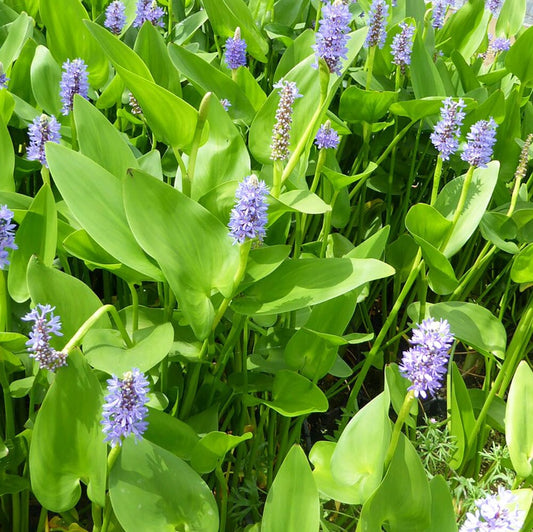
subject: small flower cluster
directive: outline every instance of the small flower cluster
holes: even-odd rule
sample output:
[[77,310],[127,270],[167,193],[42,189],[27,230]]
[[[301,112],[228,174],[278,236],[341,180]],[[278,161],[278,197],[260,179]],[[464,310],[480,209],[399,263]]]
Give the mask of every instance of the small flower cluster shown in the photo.
[[115,0],[110,3],[106,9],[106,18],[104,24],[113,34],[119,35],[122,31],[126,23],[125,7],[124,3],[119,0]]
[[78,58],[71,61],[67,60],[63,65],[63,71],[60,86],[61,91],[60,94],[63,106],[62,109],[62,114],[67,115],[72,111],[74,98],[75,94],[80,94],[83,98],[88,99],[88,92],[89,86],[88,79],[87,66],[82,59]]
[[164,23],[161,19],[164,15],[164,10],[159,6],[157,4],[156,0],[138,0],[136,7],[136,17],[133,23],[133,27],[140,27],[147,21],[153,25],[163,27]]
[[383,48],[386,38],[386,28],[388,13],[388,4],[383,0],[373,0],[368,15],[368,24],[369,28],[365,42],[365,47],[369,48],[376,45],[380,48]]
[[60,131],[61,126],[54,116],[49,117],[43,114],[35,118],[28,128],[28,132],[30,143],[27,150],[27,156],[28,160],[35,160],[40,161],[43,166],[48,167],[45,152],[45,144],[49,141],[58,144],[61,138]]
[[230,232],[230,236],[234,239],[234,243],[243,243],[248,239],[257,239],[262,242],[266,232],[267,214],[268,207],[266,200],[269,191],[264,182],[259,180],[256,176],[252,174],[239,184],[236,193],[236,197],[237,203],[231,212],[229,224]]
[[450,332],[449,323],[445,320],[436,321],[432,318],[427,318],[413,330],[411,342],[412,346],[408,350],[403,352],[402,362],[399,367],[401,374],[413,383],[408,389],[413,390],[416,397],[426,398],[428,393],[433,397],[442,384],[443,378],[447,371],[448,353],[454,340],[453,336]]
[[485,5],[487,9],[489,9],[493,16],[497,17],[499,13],[503,4],[503,0],[486,0]]
[[340,141],[339,135],[336,130],[332,129],[329,121],[326,123],[321,125],[316,135],[315,139],[315,143],[319,149],[336,149]]
[[7,84],[9,80],[9,78],[7,78],[6,74],[2,72],[1,74],[0,72],[0,89],[5,89],[7,88]]
[[511,41],[504,37],[500,37],[490,36],[490,41],[489,50],[495,53],[506,51],[510,49],[511,45]]
[[519,532],[523,525],[526,515],[524,511],[519,510],[517,505],[518,499],[510,490],[507,490],[500,486],[497,494],[492,494],[483,499],[477,500],[475,504],[477,508],[474,512],[467,513],[465,522],[460,529],[460,532]]
[[461,158],[472,166],[484,168],[490,162],[493,152],[493,147],[496,141],[496,131],[497,125],[492,117],[488,121],[481,120],[473,124],[467,136],[467,144],[465,149],[461,156]]
[[9,264],[7,249],[17,249],[17,246],[14,242],[15,235],[14,233],[15,225],[12,221],[14,215],[12,211],[8,209],[7,205],[0,205],[0,270],[5,269]]
[[317,69],[319,58],[323,58],[328,66],[330,72],[341,75],[341,66],[340,59],[347,59],[347,48],[349,25],[351,18],[351,14],[347,5],[338,0],[331,3],[325,4],[322,10],[322,17],[319,29],[316,35],[316,43],[313,48],[316,54],[316,61],[313,66]]
[[530,133],[526,139],[525,143],[522,147],[519,159],[519,163],[515,172],[515,179],[525,179],[528,165],[529,155],[529,149],[533,141],[533,133]]
[[122,439],[132,434],[139,440],[147,429],[148,424],[145,420],[148,410],[145,405],[148,401],[148,382],[144,374],[135,368],[123,374],[122,380],[112,374],[112,378],[107,380],[107,393],[103,407],[102,423],[105,436],[104,441],[109,442],[112,447],[122,444]]
[[439,29],[443,27],[446,14],[447,10],[449,6],[453,6],[454,2],[453,0],[433,0],[432,17],[432,25],[434,29]]
[[246,66],[247,61],[246,58],[246,51],[247,45],[244,39],[240,39],[240,28],[237,27],[233,38],[228,38],[226,42],[226,48],[225,61],[228,68],[234,70],[242,66]]
[[271,146],[271,160],[286,160],[289,156],[290,131],[292,123],[292,118],[293,106],[295,99],[302,96],[299,92],[295,82],[290,82],[281,78],[273,87],[280,89],[280,101],[277,108],[276,115],[276,122],[273,129]]
[[224,98],[220,100],[220,103],[226,112],[227,112],[232,105],[230,101],[228,99]]
[[465,114],[462,110],[466,107],[462,98],[455,102],[450,98],[446,98],[443,102],[443,106],[441,109],[441,119],[435,127],[433,132],[430,137],[433,144],[439,152],[440,156],[443,160],[448,160],[451,154],[455,153],[458,149],[459,143],[458,139],[460,135],[460,130]]
[[401,31],[394,36],[391,46],[391,50],[393,55],[393,63],[400,67],[402,74],[405,74],[406,68],[411,62],[411,58],[413,43],[413,38],[415,31],[415,26],[403,22],[399,24]]
[[62,366],[66,365],[67,354],[56,350],[50,346],[51,335],[62,336],[60,317],[53,314],[54,306],[38,304],[35,308],[23,317],[22,320],[34,322],[30,334],[30,338],[26,343],[30,356],[38,361],[41,368],[49,370],[53,372]]

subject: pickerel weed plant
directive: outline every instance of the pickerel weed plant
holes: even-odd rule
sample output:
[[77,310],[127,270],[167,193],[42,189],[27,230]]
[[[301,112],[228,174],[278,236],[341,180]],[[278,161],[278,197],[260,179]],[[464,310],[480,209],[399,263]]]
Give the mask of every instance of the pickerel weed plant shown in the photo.
[[530,168],[533,134],[533,31],[525,22],[525,2],[423,0],[107,0],[3,0],[0,5],[0,529],[15,532],[69,530],[104,532],[217,531],[524,532],[533,530],[533,375],[530,358],[533,329],[533,179]]

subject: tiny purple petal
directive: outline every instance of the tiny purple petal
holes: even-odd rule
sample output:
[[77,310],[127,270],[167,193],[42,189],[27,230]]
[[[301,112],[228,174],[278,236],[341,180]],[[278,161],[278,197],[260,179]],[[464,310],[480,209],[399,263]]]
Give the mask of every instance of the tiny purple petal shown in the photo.
[[257,239],[262,242],[266,232],[267,214],[268,206],[266,202],[266,198],[269,192],[264,182],[258,180],[256,176],[252,174],[239,184],[236,193],[236,198],[237,202],[231,213],[229,225],[230,231],[230,236],[234,239],[234,243],[243,243],[248,239]]
[[493,16],[497,17],[499,13],[503,4],[503,0],[486,0],[485,5],[487,9],[489,9]]
[[156,0],[138,0],[136,7],[136,17],[133,23],[133,27],[140,27],[147,21],[153,25],[163,27],[164,23],[161,19],[164,17],[164,10],[159,6],[157,4]]
[[223,107],[225,111],[228,111],[229,109],[232,105],[229,100],[224,98],[220,100],[220,103]]
[[472,166],[484,168],[491,160],[493,153],[493,147],[496,141],[496,131],[497,125],[492,117],[487,121],[481,120],[473,124],[467,136],[467,144],[465,149],[461,156],[461,158]]
[[18,246],[14,243],[15,235],[14,231],[16,226],[12,221],[14,215],[12,211],[8,209],[7,205],[0,205],[0,270],[4,269],[9,265],[8,254],[8,249],[16,250]]
[[105,437],[104,441],[109,442],[112,447],[122,444],[123,438],[133,434],[137,440],[141,438],[149,425],[145,420],[148,410],[145,405],[148,401],[147,393],[149,384],[144,374],[136,368],[129,372],[124,373],[122,380],[114,375],[106,381],[108,383],[101,423]]
[[319,129],[316,135],[315,139],[315,143],[319,149],[336,149],[340,141],[337,131],[326,125],[322,124]]
[[7,88],[7,84],[9,80],[6,75],[5,73],[0,73],[0,89],[5,89]]

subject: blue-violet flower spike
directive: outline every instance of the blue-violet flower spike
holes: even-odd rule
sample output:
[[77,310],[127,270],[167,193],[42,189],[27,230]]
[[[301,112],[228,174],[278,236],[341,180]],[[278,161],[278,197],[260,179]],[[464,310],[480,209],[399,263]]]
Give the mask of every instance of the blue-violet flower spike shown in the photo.
[[123,29],[126,23],[126,17],[125,10],[126,8],[123,2],[119,0],[115,0],[110,3],[106,9],[106,18],[104,24],[105,27],[109,29],[113,34],[119,35]]
[[16,226],[12,222],[13,217],[14,215],[12,211],[8,209],[7,205],[0,205],[0,270],[5,269],[9,264],[7,249],[17,249],[17,245],[14,243],[15,235],[14,230]]
[[145,405],[149,400],[147,396],[148,388],[148,382],[144,374],[135,368],[123,374],[122,380],[112,374],[112,378],[107,380],[107,393],[103,407],[102,423],[105,436],[104,441],[109,442],[112,447],[122,444],[122,439],[132,434],[139,441],[149,425],[145,420],[148,410]]
[[30,334],[30,338],[26,343],[30,356],[38,361],[41,368],[49,370],[53,372],[62,366],[66,365],[67,354],[56,350],[50,346],[51,335],[62,336],[60,317],[53,314],[54,307],[39,304],[21,319],[25,321],[34,321]]
[[369,28],[365,42],[365,47],[369,48],[376,45],[380,48],[383,48],[386,38],[386,28],[388,13],[388,4],[383,0],[373,0],[370,9],[368,17],[368,24]]
[[499,13],[503,3],[503,0],[486,0],[485,4],[487,9],[489,9],[493,16],[497,17]]
[[407,65],[410,65],[411,61],[411,56],[413,44],[413,38],[415,31],[415,26],[403,22],[399,24],[401,31],[394,36],[392,41],[391,48],[393,56],[393,63],[400,67],[402,74],[405,74]]
[[326,149],[330,148],[333,149],[337,148],[340,141],[339,135],[336,130],[332,129],[329,121],[320,126],[315,138],[315,142],[316,146],[320,149]]
[[484,168],[491,160],[493,153],[493,147],[496,141],[496,131],[497,125],[492,117],[487,121],[481,120],[473,124],[467,136],[467,144],[465,149],[461,156],[461,158],[472,166]]
[[164,10],[159,6],[157,4],[156,0],[138,0],[136,7],[136,17],[133,23],[133,27],[141,27],[146,20],[153,25],[162,27],[165,23],[161,20],[164,15]]
[[439,152],[440,157],[444,160],[448,160],[451,154],[456,152],[459,144],[458,139],[460,135],[460,130],[465,114],[462,110],[466,107],[462,98],[455,102],[450,98],[446,98],[443,102],[443,106],[441,109],[441,119],[434,128],[434,132],[430,135],[430,139],[435,147]]
[[271,154],[270,158],[273,160],[283,160],[288,159],[289,155],[290,129],[291,131],[293,106],[295,99],[302,96],[297,89],[296,83],[281,79],[273,87],[280,89],[280,101],[277,108],[276,115],[276,122],[273,129],[271,146]]
[[433,0],[432,5],[432,25],[434,29],[439,29],[443,27],[446,13],[448,7],[455,2],[448,0]]
[[244,39],[241,39],[240,27],[237,27],[233,38],[228,38],[226,42],[226,46],[225,61],[228,68],[234,70],[242,66],[246,66],[247,61],[246,58],[246,51],[247,45]]
[[489,35],[490,39],[490,43],[489,47],[490,51],[495,53],[499,52],[508,51],[511,46],[511,41],[504,37],[497,37]]
[[428,393],[432,396],[441,388],[443,379],[447,371],[448,357],[449,350],[454,340],[449,328],[449,323],[445,320],[437,321],[429,317],[414,329],[411,341],[412,347],[403,353],[402,363],[399,367],[401,374],[413,383],[408,389],[413,390],[415,397],[426,398]]
[[509,490],[499,486],[497,494],[491,494],[486,497],[475,502],[477,509],[473,512],[467,513],[465,521],[460,529],[460,532],[518,532],[522,529],[526,516],[526,512],[518,509],[518,497]]
[[43,113],[42,115],[35,118],[28,128],[28,133],[30,142],[27,151],[27,156],[28,160],[39,160],[43,166],[48,167],[45,152],[45,144],[49,141],[58,144],[61,138],[60,131],[61,126],[54,116],[49,117]]
[[266,232],[267,214],[268,207],[266,200],[269,190],[263,181],[259,181],[256,176],[253,174],[240,183],[236,191],[236,197],[237,203],[231,212],[229,224],[230,236],[234,239],[234,243],[243,243],[248,239],[257,239],[262,242]]
[[322,9],[322,16],[319,29],[316,35],[316,43],[313,47],[316,54],[316,62],[312,65],[317,69],[319,58],[323,58],[327,65],[330,71],[340,75],[341,73],[341,59],[346,59],[348,50],[347,46],[350,20],[351,16],[348,6],[339,0],[336,0],[332,3],[326,3]]
[[63,105],[62,112],[63,115],[68,115],[73,109],[74,94],[80,94],[83,98],[88,99],[88,92],[89,86],[88,79],[87,66],[83,60],[78,58],[71,61],[67,60],[63,65],[63,71],[60,86],[61,90],[60,94]]

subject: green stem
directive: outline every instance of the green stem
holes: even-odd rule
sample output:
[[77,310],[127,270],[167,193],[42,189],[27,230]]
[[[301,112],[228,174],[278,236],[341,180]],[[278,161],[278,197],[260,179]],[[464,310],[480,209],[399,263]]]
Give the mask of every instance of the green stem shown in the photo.
[[388,468],[396,450],[400,435],[404,424],[410,412],[411,406],[415,398],[414,391],[410,390],[406,395],[394,426],[389,446],[384,461],[384,471]]
[[116,309],[113,305],[108,304],[101,307],[89,317],[73,336],[63,349],[63,352],[67,354],[78,345],[89,330],[105,313],[109,313],[112,317],[127,347],[130,348],[134,345],[130,338]]
[[43,185],[49,185],[49,187],[51,183],[50,180],[50,173],[49,169],[45,166],[43,165],[41,169],[41,176],[43,181]]
[[324,219],[322,231],[322,244],[321,246],[320,257],[324,259],[327,246],[329,232],[331,227],[331,223],[332,213],[339,191],[335,189],[331,202],[331,210],[327,211],[324,216]]
[[439,154],[437,158],[437,162],[435,167],[431,197],[430,205],[434,205],[438,195],[439,187],[443,164],[443,161]]
[[275,160],[273,166],[273,185],[272,189],[271,194],[274,198],[278,199],[281,191],[282,180],[283,168],[281,160]]
[[389,329],[394,322],[399,311],[405,299],[408,295],[412,286],[424,264],[422,257],[421,251],[419,250],[416,257],[408,277],[399,295],[387,317],[370,351],[367,356],[348,399],[348,404],[350,408],[356,403],[357,397],[368,372],[385,339]]
[[365,68],[367,72],[365,88],[369,90],[371,84],[373,68],[376,50],[376,46],[372,46],[369,50],[366,63]]
[[138,294],[134,283],[128,283],[128,287],[129,287],[132,299],[132,332],[136,332],[138,328],[139,314],[139,303]]
[[220,493],[220,511],[219,532],[225,532],[227,517],[228,488],[226,479],[220,464],[218,464],[215,469],[215,474],[219,485]]

